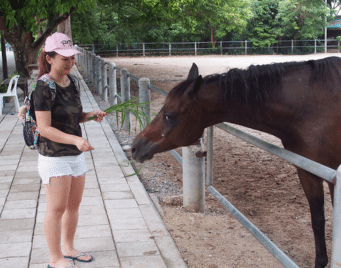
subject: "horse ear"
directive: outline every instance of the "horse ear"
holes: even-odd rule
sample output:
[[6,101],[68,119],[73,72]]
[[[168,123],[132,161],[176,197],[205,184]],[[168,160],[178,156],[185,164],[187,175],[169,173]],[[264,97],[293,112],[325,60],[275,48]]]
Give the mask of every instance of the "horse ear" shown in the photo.
[[194,83],[193,87],[187,92],[189,93],[187,93],[190,98],[193,98],[198,92],[200,88],[202,80],[202,76],[200,76],[202,75],[198,76]]
[[187,79],[194,79],[198,77],[199,75],[199,71],[197,66],[194,62],[189,72]]

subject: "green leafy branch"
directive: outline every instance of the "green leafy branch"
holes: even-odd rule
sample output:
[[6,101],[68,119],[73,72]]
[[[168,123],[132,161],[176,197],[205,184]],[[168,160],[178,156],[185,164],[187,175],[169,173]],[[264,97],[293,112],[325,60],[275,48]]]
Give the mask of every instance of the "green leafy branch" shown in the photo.
[[[116,114],[117,123],[119,120],[119,114],[121,114],[121,127],[122,127],[127,116],[130,113],[134,114],[138,122],[139,122],[140,128],[144,128],[144,120],[147,124],[151,121],[145,112],[146,109],[145,104],[147,104],[150,102],[139,103],[136,99],[132,99],[125,102],[118,104],[114,105],[103,111],[109,114],[113,113],[117,113]],[[88,120],[94,120],[96,117],[96,115],[93,116],[88,118]],[[129,127],[129,132],[130,130],[130,125]]]

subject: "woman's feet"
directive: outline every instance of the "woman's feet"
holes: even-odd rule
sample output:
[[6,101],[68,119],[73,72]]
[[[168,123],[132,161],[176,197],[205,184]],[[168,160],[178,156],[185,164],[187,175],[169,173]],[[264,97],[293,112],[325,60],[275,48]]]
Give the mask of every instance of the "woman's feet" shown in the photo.
[[68,259],[72,259],[74,261],[86,262],[90,262],[94,259],[93,258],[90,254],[86,253],[83,253],[78,251],[74,249],[67,251],[64,252],[64,257]]
[[50,262],[47,267],[50,268],[77,268],[77,266],[75,266],[75,265],[64,258],[59,259],[54,261],[50,261]]

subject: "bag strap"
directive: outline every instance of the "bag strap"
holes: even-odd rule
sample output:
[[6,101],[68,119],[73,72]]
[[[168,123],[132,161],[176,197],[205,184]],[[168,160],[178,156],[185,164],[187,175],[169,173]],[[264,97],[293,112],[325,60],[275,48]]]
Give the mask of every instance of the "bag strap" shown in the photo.
[[[37,80],[40,80],[47,84],[52,94],[52,99],[51,106],[53,105],[56,95],[56,84],[53,79],[49,74],[44,74]],[[78,78],[75,75],[69,74],[69,78],[71,79],[74,84],[76,88],[77,93],[80,94],[80,86]]]
[[69,76],[73,82],[76,88],[78,94],[80,94],[80,84],[78,79],[75,75],[71,74],[69,74]]
[[38,80],[40,80],[44,82],[46,84],[47,84],[50,89],[50,90],[52,94],[52,100],[51,107],[53,104],[55,99],[56,93],[56,85],[52,77],[48,74],[45,74],[41,76]]

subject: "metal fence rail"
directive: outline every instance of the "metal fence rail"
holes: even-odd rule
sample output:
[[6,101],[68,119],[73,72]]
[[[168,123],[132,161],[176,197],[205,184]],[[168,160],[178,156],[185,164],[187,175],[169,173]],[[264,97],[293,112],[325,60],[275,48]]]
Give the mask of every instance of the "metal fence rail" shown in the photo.
[[290,268],[292,267],[297,268],[299,267],[285,254],[266,236],[250,221],[237,209],[228,201],[214,188],[215,187],[210,186],[207,189],[227,210],[250,232],[281,264],[285,267]]
[[253,46],[251,42],[247,40],[235,41],[217,41],[212,44],[211,42],[183,42],[161,43],[135,43],[132,45],[122,43],[118,44],[82,44],[78,46],[97,54],[101,56],[135,56],[170,55],[192,54],[196,55],[209,54],[225,55],[226,54],[232,55],[249,54],[307,54],[323,52],[327,52],[328,49],[339,52],[339,42],[335,39],[327,39],[327,42],[323,39],[317,39],[313,40],[282,40],[265,47],[261,47]]
[[[332,259],[331,268],[341,268],[341,185],[341,164],[337,171],[314,161],[274,145],[251,135],[229,125],[225,123],[221,123],[214,126],[220,129],[258,147],[287,161],[331,183],[335,184],[334,194],[333,229],[333,242]],[[252,224],[223,197],[212,187],[213,183],[213,166],[212,162],[213,156],[213,127],[208,128],[208,150],[207,159],[208,163],[207,176],[207,184],[209,184],[208,190],[225,208],[229,210],[236,219],[263,244],[263,246],[285,267],[297,267],[289,258],[272,246],[272,242],[265,236],[257,231]]]

